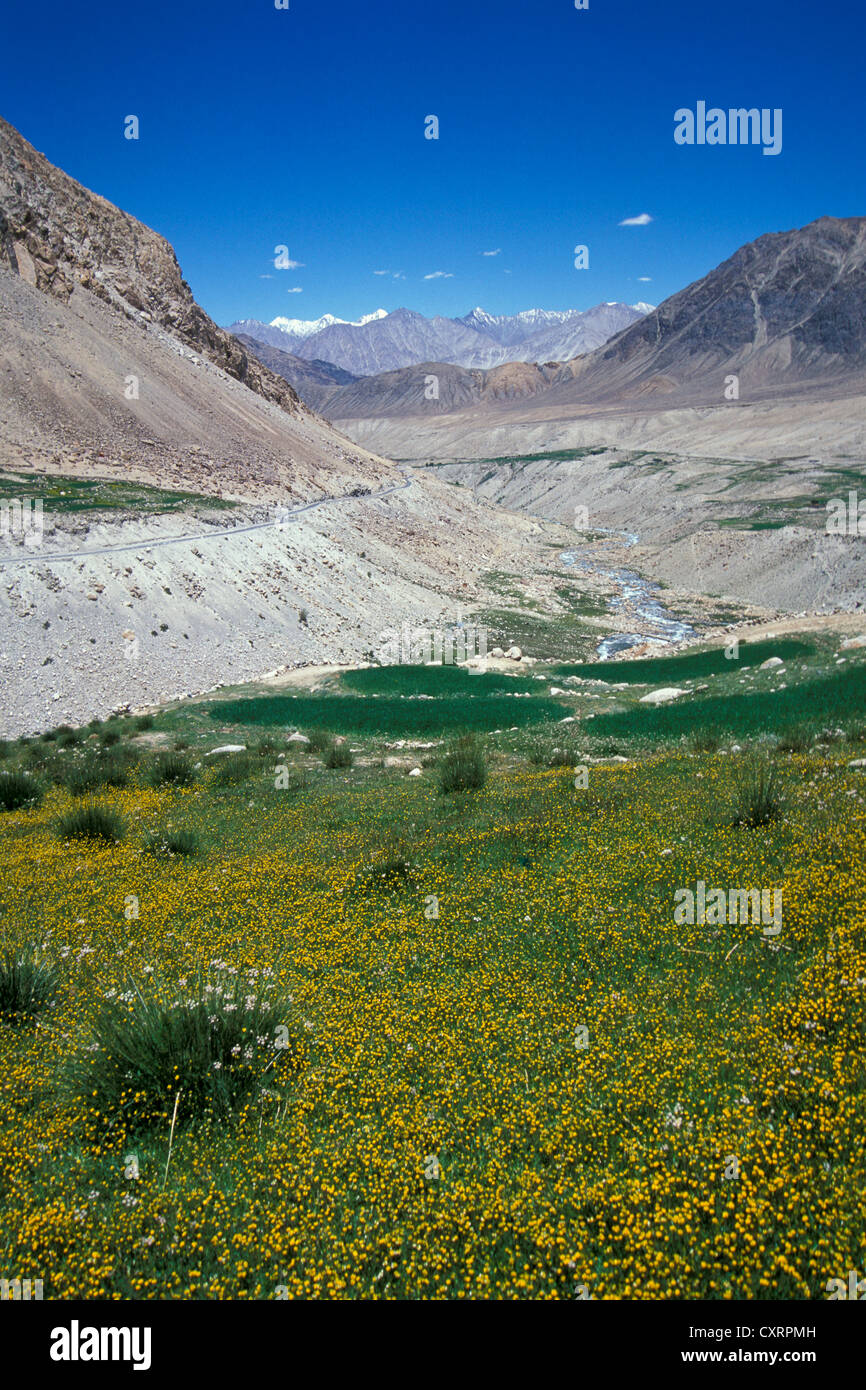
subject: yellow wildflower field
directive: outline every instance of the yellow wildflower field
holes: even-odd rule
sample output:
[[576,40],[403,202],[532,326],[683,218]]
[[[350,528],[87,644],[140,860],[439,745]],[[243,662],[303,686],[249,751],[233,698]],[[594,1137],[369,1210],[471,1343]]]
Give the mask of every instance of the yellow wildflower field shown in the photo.
[[[661,753],[619,767],[594,767],[584,791],[569,770],[497,765],[483,791],[443,799],[428,772],[413,781],[378,769],[320,773],[300,794],[282,794],[267,767],[239,786],[217,790],[209,774],[183,790],[134,784],[100,791],[95,801],[123,817],[127,833],[118,845],[60,839],[55,825],[72,800],[55,786],[39,806],[0,817],[3,939],[53,958],[61,974],[56,1005],[28,1025],[3,1019],[0,1100],[0,1265],[8,1276],[43,1278],[46,1297],[196,1299],[352,1298],[677,1299],[824,1298],[826,1282],[864,1264],[866,1201],[863,1149],[866,964],[863,776],[831,749],[779,757],[785,810],[779,821],[752,830],[718,815],[730,797],[730,757]],[[229,975],[254,995],[266,977],[283,991],[302,1050],[296,1069],[271,1069],[228,1118],[188,1109],[192,1077],[176,1072],[154,1124],[74,1095],[63,1081],[71,1061],[88,1057],[95,1014],[105,1001],[183,998],[197,980]],[[783,927],[674,922],[674,893],[697,883],[783,892]],[[188,857],[145,854],[144,832],[164,826],[195,832],[202,851]],[[390,873],[381,846],[398,856]]]

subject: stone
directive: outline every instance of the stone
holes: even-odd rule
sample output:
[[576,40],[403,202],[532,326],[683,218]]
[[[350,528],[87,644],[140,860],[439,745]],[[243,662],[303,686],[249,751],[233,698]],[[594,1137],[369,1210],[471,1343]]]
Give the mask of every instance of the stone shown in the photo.
[[772,657],[761,663],[760,670],[765,670],[780,667],[784,664],[782,659],[776,657]]
[[222,754],[231,754],[246,751],[246,745],[228,744],[217,747],[205,754],[206,758]]
[[675,699],[688,692],[684,689],[673,687],[664,687],[654,691],[649,692],[640,698],[639,702],[654,705],[666,703]]

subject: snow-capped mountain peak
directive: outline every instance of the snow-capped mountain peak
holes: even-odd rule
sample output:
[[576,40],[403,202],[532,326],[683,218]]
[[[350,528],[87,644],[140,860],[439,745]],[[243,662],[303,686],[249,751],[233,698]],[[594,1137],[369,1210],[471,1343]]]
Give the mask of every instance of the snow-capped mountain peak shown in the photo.
[[381,308],[352,322],[327,314],[314,322],[277,317],[269,325],[246,319],[232,325],[230,330],[308,360],[328,361],[358,377],[424,362],[449,362],[468,368],[488,368],[510,361],[563,361],[596,348],[650,310],[651,306],[613,302],[582,310],[527,309],[512,315],[492,315],[478,305],[462,318],[429,317],[403,307],[390,313]]

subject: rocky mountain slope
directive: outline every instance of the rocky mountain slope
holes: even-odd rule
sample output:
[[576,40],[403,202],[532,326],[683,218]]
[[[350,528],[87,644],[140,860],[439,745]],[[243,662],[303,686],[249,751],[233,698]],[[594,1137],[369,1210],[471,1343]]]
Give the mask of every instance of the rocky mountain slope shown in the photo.
[[157,323],[190,348],[259,395],[293,412],[298,408],[296,395],[285,383],[244,352],[232,335],[216,325],[198,305],[182,275],[172,248],[163,237],[81,185],[44,159],[12,126],[0,118],[0,263],[35,287],[68,304],[77,285],[138,322]]
[[355,439],[399,457],[436,458],[472,457],[602,445],[762,457],[785,451],[851,453],[866,448],[866,217],[824,218],[795,231],[770,234],[744,246],[714,271],[669,299],[596,350],[524,378],[521,392],[488,391],[478,384],[440,397],[440,405],[419,397],[414,377],[353,384],[345,396],[335,393],[326,405],[330,417]]
[[342,386],[352,384],[361,379],[332,363],[315,359],[308,361],[294,354],[239,333],[237,339],[251,356],[255,356],[272,371],[290,383],[303,402],[314,410],[324,414],[324,407],[333,394]]
[[275,320],[269,325],[246,319],[232,325],[230,331],[308,359],[332,362],[356,375],[370,375],[430,361],[446,362],[469,368],[487,369],[510,361],[533,362],[564,359],[599,347],[624,327],[638,320],[651,306],[611,303],[584,310],[550,311],[532,310],[509,316],[491,316],[479,307],[464,317],[454,319],[438,316],[431,319],[406,308],[356,324],[335,321],[309,334],[301,324],[289,331],[284,320]]

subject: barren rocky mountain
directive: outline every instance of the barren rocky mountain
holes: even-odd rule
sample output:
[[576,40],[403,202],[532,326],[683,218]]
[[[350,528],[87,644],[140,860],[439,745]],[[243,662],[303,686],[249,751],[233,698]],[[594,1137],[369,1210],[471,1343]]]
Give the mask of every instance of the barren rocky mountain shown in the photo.
[[293,390],[242,351],[234,338],[218,326],[200,308],[183,278],[172,248],[163,237],[81,185],[46,160],[11,126],[0,118],[0,262],[35,287],[68,304],[77,285],[138,321],[156,323],[258,394],[293,411],[298,404]]
[[306,405],[312,409],[323,413],[323,408],[338,388],[353,383],[359,379],[351,373],[333,363],[316,359],[308,360],[262,341],[258,341],[240,332],[236,337],[251,356],[256,357],[273,372],[288,381]]

